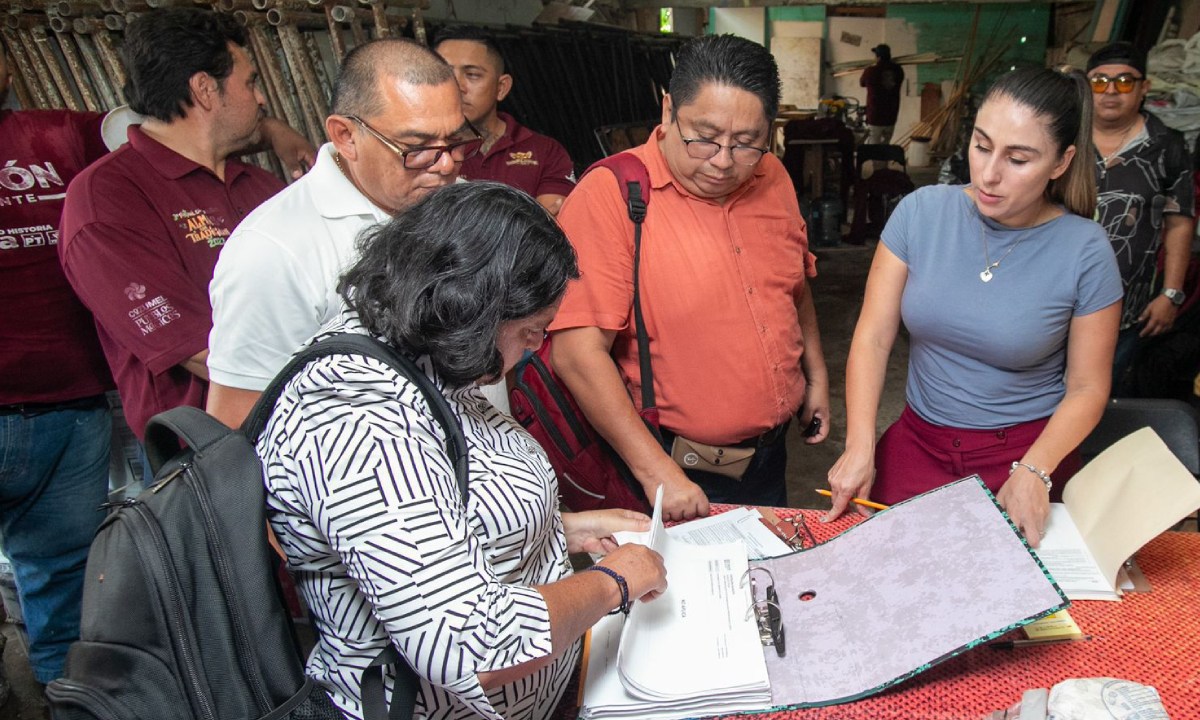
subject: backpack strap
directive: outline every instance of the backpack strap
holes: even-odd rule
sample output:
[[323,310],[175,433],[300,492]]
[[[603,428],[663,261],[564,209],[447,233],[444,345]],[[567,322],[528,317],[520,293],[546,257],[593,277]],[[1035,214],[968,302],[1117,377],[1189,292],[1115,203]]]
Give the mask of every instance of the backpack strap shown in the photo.
[[264,391],[242,426],[242,431],[252,444],[256,444],[268,421],[281,394],[290,380],[303,371],[308,364],[318,359],[336,355],[360,355],[379,360],[416,385],[432,410],[434,418],[442,428],[446,436],[445,450],[453,466],[461,498],[465,504],[467,500],[468,462],[467,444],[462,429],[443,394],[413,361],[387,344],[361,333],[338,333],[307,347],[294,356]]
[[172,458],[181,452],[180,441],[197,453],[230,433],[230,429],[222,423],[198,408],[187,406],[180,406],[153,416],[147,423],[144,434],[144,441],[147,457],[154,475]]
[[[592,165],[585,171],[584,175],[599,167],[605,167],[615,175],[630,218],[634,226],[633,289],[633,307],[638,349],[643,412],[655,408],[656,404],[648,336],[641,306],[640,283],[640,261],[643,224],[647,213],[651,187],[648,171],[645,164],[635,155],[627,151],[603,158]],[[657,434],[657,427],[653,427],[651,431]]]

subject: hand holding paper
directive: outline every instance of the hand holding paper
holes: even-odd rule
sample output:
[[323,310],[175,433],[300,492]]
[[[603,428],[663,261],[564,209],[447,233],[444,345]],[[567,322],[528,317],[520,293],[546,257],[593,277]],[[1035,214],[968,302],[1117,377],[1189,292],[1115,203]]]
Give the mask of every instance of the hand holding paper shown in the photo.
[[650,527],[650,518],[642,513],[631,510],[619,509],[607,509],[572,513],[563,513],[562,517],[568,552],[573,553],[585,552],[595,554],[608,554],[617,548],[618,542],[612,538],[616,533],[629,532],[647,532]]

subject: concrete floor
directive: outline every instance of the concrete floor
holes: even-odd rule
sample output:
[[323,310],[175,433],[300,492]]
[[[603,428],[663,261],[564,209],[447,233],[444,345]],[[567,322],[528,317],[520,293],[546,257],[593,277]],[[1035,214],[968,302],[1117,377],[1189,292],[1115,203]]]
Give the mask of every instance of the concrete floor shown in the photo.
[[[794,507],[828,508],[828,500],[814,492],[819,488],[827,488],[826,474],[845,448],[845,365],[854,329],[862,303],[863,289],[874,251],[874,245],[863,247],[816,248],[818,276],[811,281],[830,379],[832,430],[824,443],[806,446],[794,422],[788,437],[788,468],[787,477],[789,504]],[[881,432],[898,417],[903,408],[908,348],[907,336],[902,332],[897,339],[888,368],[878,420],[878,428]]]

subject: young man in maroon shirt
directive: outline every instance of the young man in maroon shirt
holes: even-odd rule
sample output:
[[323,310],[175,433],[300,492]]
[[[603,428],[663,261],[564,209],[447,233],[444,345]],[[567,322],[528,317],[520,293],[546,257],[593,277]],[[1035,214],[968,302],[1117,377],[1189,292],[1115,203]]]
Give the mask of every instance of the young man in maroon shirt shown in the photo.
[[264,102],[246,49],[244,31],[228,16],[192,8],[173,8],[145,14],[128,28],[123,49],[130,78],[130,107],[148,120],[129,129],[129,143],[84,171],[70,185],[63,215],[60,257],[69,282],[94,316],[99,338],[121,395],[129,425],[140,439],[150,416],[180,405],[203,407],[207,385],[207,338],[212,322],[207,287],[224,241],[244,216],[284,186],[275,176],[230,158],[232,152],[257,142]]
[[439,35],[435,49],[454,69],[462,95],[464,112],[468,120],[484,134],[484,142],[479,153],[463,162],[459,175],[468,180],[492,180],[512,186],[533,196],[552,213],[556,214],[563,201],[575,184],[574,166],[564,147],[552,138],[534,132],[518,124],[512,116],[497,110],[498,103],[505,98],[512,88],[512,77],[505,73],[504,61],[494,41],[479,28],[461,27],[448,30]]

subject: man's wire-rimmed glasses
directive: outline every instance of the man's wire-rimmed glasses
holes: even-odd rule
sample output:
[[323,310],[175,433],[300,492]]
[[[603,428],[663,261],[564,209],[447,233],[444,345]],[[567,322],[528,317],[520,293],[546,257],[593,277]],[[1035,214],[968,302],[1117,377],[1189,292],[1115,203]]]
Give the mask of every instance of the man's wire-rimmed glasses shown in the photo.
[[729,149],[733,162],[746,166],[755,166],[769,150],[749,145],[723,145],[714,141],[695,138],[689,138],[683,135],[683,131],[676,118],[674,122],[680,134],[680,138],[685,145],[687,154],[693,159],[706,160],[711,159],[725,149]]
[[456,164],[472,157],[478,152],[482,143],[482,135],[468,120],[465,125],[475,137],[469,139],[436,146],[417,146],[405,149],[373,127],[363,119],[355,115],[346,115],[347,118],[357,123],[390,151],[401,159],[403,166],[410,170],[422,170],[427,169],[438,163],[444,153],[448,153]]

